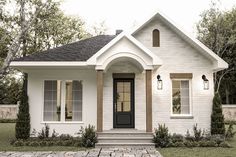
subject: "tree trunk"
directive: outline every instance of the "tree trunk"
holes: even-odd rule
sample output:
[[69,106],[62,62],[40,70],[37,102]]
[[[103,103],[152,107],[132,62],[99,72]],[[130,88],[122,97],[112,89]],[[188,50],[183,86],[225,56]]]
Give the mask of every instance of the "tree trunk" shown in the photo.
[[230,104],[229,97],[229,93],[230,95],[228,88],[226,86],[225,90],[226,102],[226,104]]

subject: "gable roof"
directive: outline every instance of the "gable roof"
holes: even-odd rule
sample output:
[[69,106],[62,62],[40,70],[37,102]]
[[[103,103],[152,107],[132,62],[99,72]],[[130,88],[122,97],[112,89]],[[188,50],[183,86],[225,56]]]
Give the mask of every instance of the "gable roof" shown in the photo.
[[96,62],[97,58],[109,49],[114,45],[119,42],[122,38],[126,38],[132,43],[146,54],[152,58],[153,62],[149,64],[156,66],[161,65],[162,65],[163,62],[162,61],[160,58],[147,48],[132,36],[129,34],[125,32],[120,33],[116,38],[115,38],[101,49],[90,58],[88,59],[87,64],[90,65],[96,65]]
[[217,71],[222,70],[228,68],[228,63],[226,62],[221,58],[217,55],[210,49],[198,40],[189,34],[184,31],[181,27],[176,24],[170,19],[162,13],[161,12],[157,12],[154,14],[146,20],[140,25],[138,27],[131,31],[132,36],[144,27],[155,18],[158,18],[168,26],[175,32],[180,36],[187,42],[197,50],[203,54],[205,56],[214,62],[215,66],[214,70]]
[[115,38],[115,35],[101,35],[75,42],[58,47],[41,52],[32,54],[24,57],[18,58],[16,58],[12,61],[85,61],[87,60],[102,48],[106,45],[113,39]]

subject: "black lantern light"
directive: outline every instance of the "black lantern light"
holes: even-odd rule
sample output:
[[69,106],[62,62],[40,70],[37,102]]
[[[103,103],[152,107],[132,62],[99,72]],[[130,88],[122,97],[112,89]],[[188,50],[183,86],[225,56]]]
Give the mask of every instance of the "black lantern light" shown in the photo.
[[162,90],[163,86],[163,85],[160,75],[157,75],[157,88],[158,90]]
[[209,81],[204,74],[203,76],[202,74],[203,84],[204,90],[208,90],[209,88]]

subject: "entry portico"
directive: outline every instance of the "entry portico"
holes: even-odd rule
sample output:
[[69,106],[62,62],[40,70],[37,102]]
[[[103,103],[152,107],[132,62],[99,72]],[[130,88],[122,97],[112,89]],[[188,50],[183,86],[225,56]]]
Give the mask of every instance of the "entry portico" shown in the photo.
[[[116,39],[102,49],[87,61],[91,64],[94,64],[97,71],[97,131],[101,133],[104,129],[121,128],[129,128],[144,129],[135,125],[139,121],[146,124],[145,132],[152,132],[152,70],[157,68],[161,66],[162,62],[159,58],[150,51],[142,46],[138,41],[131,36],[124,33],[121,33]],[[134,101],[140,99],[135,97],[143,97],[142,100],[145,100],[145,107],[143,111],[144,104],[142,104],[142,101]],[[143,114],[138,114],[134,111],[138,111],[147,112]],[[138,80],[137,85],[136,84],[137,76],[145,79]],[[138,110],[140,106],[143,110]],[[143,118],[142,115],[147,115]],[[143,93],[139,91],[145,91]],[[106,108],[103,108],[105,104]],[[104,112],[106,113],[104,117]]]

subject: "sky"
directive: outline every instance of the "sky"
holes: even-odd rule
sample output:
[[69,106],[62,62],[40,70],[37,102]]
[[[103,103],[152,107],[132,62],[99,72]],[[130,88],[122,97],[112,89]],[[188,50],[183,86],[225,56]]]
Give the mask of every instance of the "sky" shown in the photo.
[[[116,29],[130,30],[136,26],[142,23],[146,19],[155,13],[155,12],[160,11],[169,18],[181,27],[186,31],[194,35],[196,32],[196,24],[200,19],[200,14],[211,6],[211,0],[64,0],[61,7],[65,14],[74,16],[78,16],[82,18],[86,22],[87,28],[91,28],[93,25],[97,25],[103,21],[105,21],[105,24],[108,29],[106,33],[109,34],[114,34]],[[221,0],[220,5],[221,10],[228,10],[235,6],[236,6],[236,0]]]

